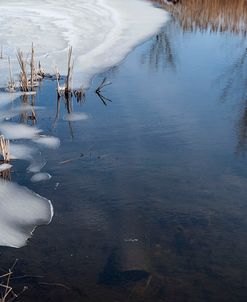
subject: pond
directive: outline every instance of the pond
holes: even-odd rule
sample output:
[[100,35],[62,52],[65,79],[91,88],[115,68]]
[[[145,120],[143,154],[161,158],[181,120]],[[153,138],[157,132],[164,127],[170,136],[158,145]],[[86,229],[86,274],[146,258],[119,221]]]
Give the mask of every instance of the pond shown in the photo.
[[[175,18],[170,18],[160,32],[131,52],[122,63],[95,77],[83,100],[56,98],[56,81],[44,80],[38,90],[35,102],[36,126],[44,130],[45,134],[60,138],[59,149],[39,149],[39,156],[46,165],[43,170],[52,176],[50,180],[39,182],[31,181],[31,174],[26,171],[29,164],[23,160],[15,161],[11,173],[12,181],[24,186],[52,201],[55,214],[50,224],[37,229],[27,245],[19,249],[0,247],[1,268],[7,270],[18,258],[12,285],[19,292],[25,285],[29,288],[21,295],[20,301],[205,301],[246,301],[247,291],[247,237],[247,158],[247,105],[246,101],[247,65],[246,38],[244,33],[238,32],[185,27]],[[16,122],[31,124],[21,109],[19,115],[11,119]],[[112,83],[103,88],[100,95],[94,91],[105,77]],[[14,103],[17,109],[24,101],[22,96]]]

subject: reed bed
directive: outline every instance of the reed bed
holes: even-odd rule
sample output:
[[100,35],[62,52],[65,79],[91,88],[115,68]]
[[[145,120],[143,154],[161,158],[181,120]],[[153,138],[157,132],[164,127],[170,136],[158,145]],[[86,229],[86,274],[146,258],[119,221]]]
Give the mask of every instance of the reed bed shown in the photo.
[[213,32],[224,32],[228,31],[234,33],[238,33],[247,34],[247,0],[180,0],[173,4],[171,1],[161,0],[152,0],[152,1],[161,5],[173,15],[177,19],[184,30],[188,31],[192,31],[196,30],[205,31],[209,30]]

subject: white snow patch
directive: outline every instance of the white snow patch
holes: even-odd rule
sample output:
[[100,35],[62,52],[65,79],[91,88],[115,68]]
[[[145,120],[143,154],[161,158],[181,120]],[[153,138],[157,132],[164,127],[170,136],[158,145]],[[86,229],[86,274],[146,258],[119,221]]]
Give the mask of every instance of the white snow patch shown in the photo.
[[45,147],[53,149],[57,149],[60,145],[60,139],[55,137],[47,136],[41,136],[39,137],[34,139],[33,141],[38,144],[44,145]]
[[24,187],[11,183],[0,180],[0,231],[0,246],[6,246],[19,248],[25,245],[28,238],[30,238],[35,227],[39,225],[49,224],[53,216],[53,208],[50,201],[36,194]]
[[37,173],[32,176],[31,181],[33,182],[37,182],[46,181],[50,179],[51,179],[52,176],[50,174],[43,172],[39,172],[41,173]]
[[10,158],[13,159],[31,160],[33,157],[34,152],[35,154],[36,149],[33,148],[22,144],[16,144],[10,143]]
[[35,127],[22,124],[12,123],[7,122],[5,123],[0,124],[0,130],[6,139],[34,139],[42,130],[39,129]]
[[84,113],[75,112],[71,113],[64,117],[64,120],[69,121],[73,121],[71,122],[77,121],[88,120],[89,118],[89,116],[85,113]]
[[4,163],[5,164],[1,164],[0,167],[0,172],[3,172],[10,169],[12,166],[12,165]]

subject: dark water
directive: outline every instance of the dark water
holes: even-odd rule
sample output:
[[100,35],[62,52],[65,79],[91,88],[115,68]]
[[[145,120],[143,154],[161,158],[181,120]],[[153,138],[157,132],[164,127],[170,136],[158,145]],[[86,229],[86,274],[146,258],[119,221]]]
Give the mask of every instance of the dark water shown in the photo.
[[[50,181],[36,184],[30,182],[30,177],[25,170],[27,163],[16,161],[11,179],[52,200],[55,211],[54,219],[49,226],[38,228],[27,246],[21,249],[1,248],[1,267],[7,269],[17,257],[16,274],[22,278],[13,279],[13,285],[17,290],[26,285],[30,288],[21,297],[21,301],[222,301],[246,301],[247,297],[247,165],[246,152],[247,148],[246,65],[246,39],[240,35],[203,32],[185,32],[171,21],[159,34],[133,51],[121,65],[95,78],[91,89],[87,91],[85,103],[78,103],[74,99],[71,108],[76,112],[85,112],[91,117],[87,120],[68,123],[63,118],[68,110],[63,99],[57,104],[54,82],[48,81],[43,83],[38,95],[36,105],[46,106],[46,111],[37,111],[37,126],[61,139],[61,147],[56,151],[41,151],[48,162],[46,169],[53,176]],[[103,94],[113,102],[106,101],[106,107],[94,92],[95,88],[106,75],[113,85],[105,87]],[[56,106],[60,104],[60,116],[56,118]]]

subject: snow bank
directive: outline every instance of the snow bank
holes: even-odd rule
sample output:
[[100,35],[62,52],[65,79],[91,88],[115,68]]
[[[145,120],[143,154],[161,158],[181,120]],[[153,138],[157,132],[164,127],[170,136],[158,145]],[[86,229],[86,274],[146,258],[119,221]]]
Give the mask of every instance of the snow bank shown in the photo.
[[[1,28],[0,37],[1,43],[4,47],[4,54],[14,58],[17,47],[30,54],[31,43],[34,42],[38,57],[42,62],[47,72],[53,73],[57,65],[61,73],[65,74],[66,70],[67,50],[68,43],[73,46],[75,62],[75,70],[74,83],[76,87],[82,86],[87,88],[93,75],[100,72],[109,67],[117,64],[138,44],[157,32],[161,26],[165,23],[168,18],[167,13],[160,9],[153,7],[149,2],[141,0],[62,0],[58,1],[54,0],[25,0],[21,1],[15,0],[2,0],[0,3],[0,12]],[[0,67],[6,67],[6,60],[1,60]],[[16,65],[16,61],[12,63]]]

